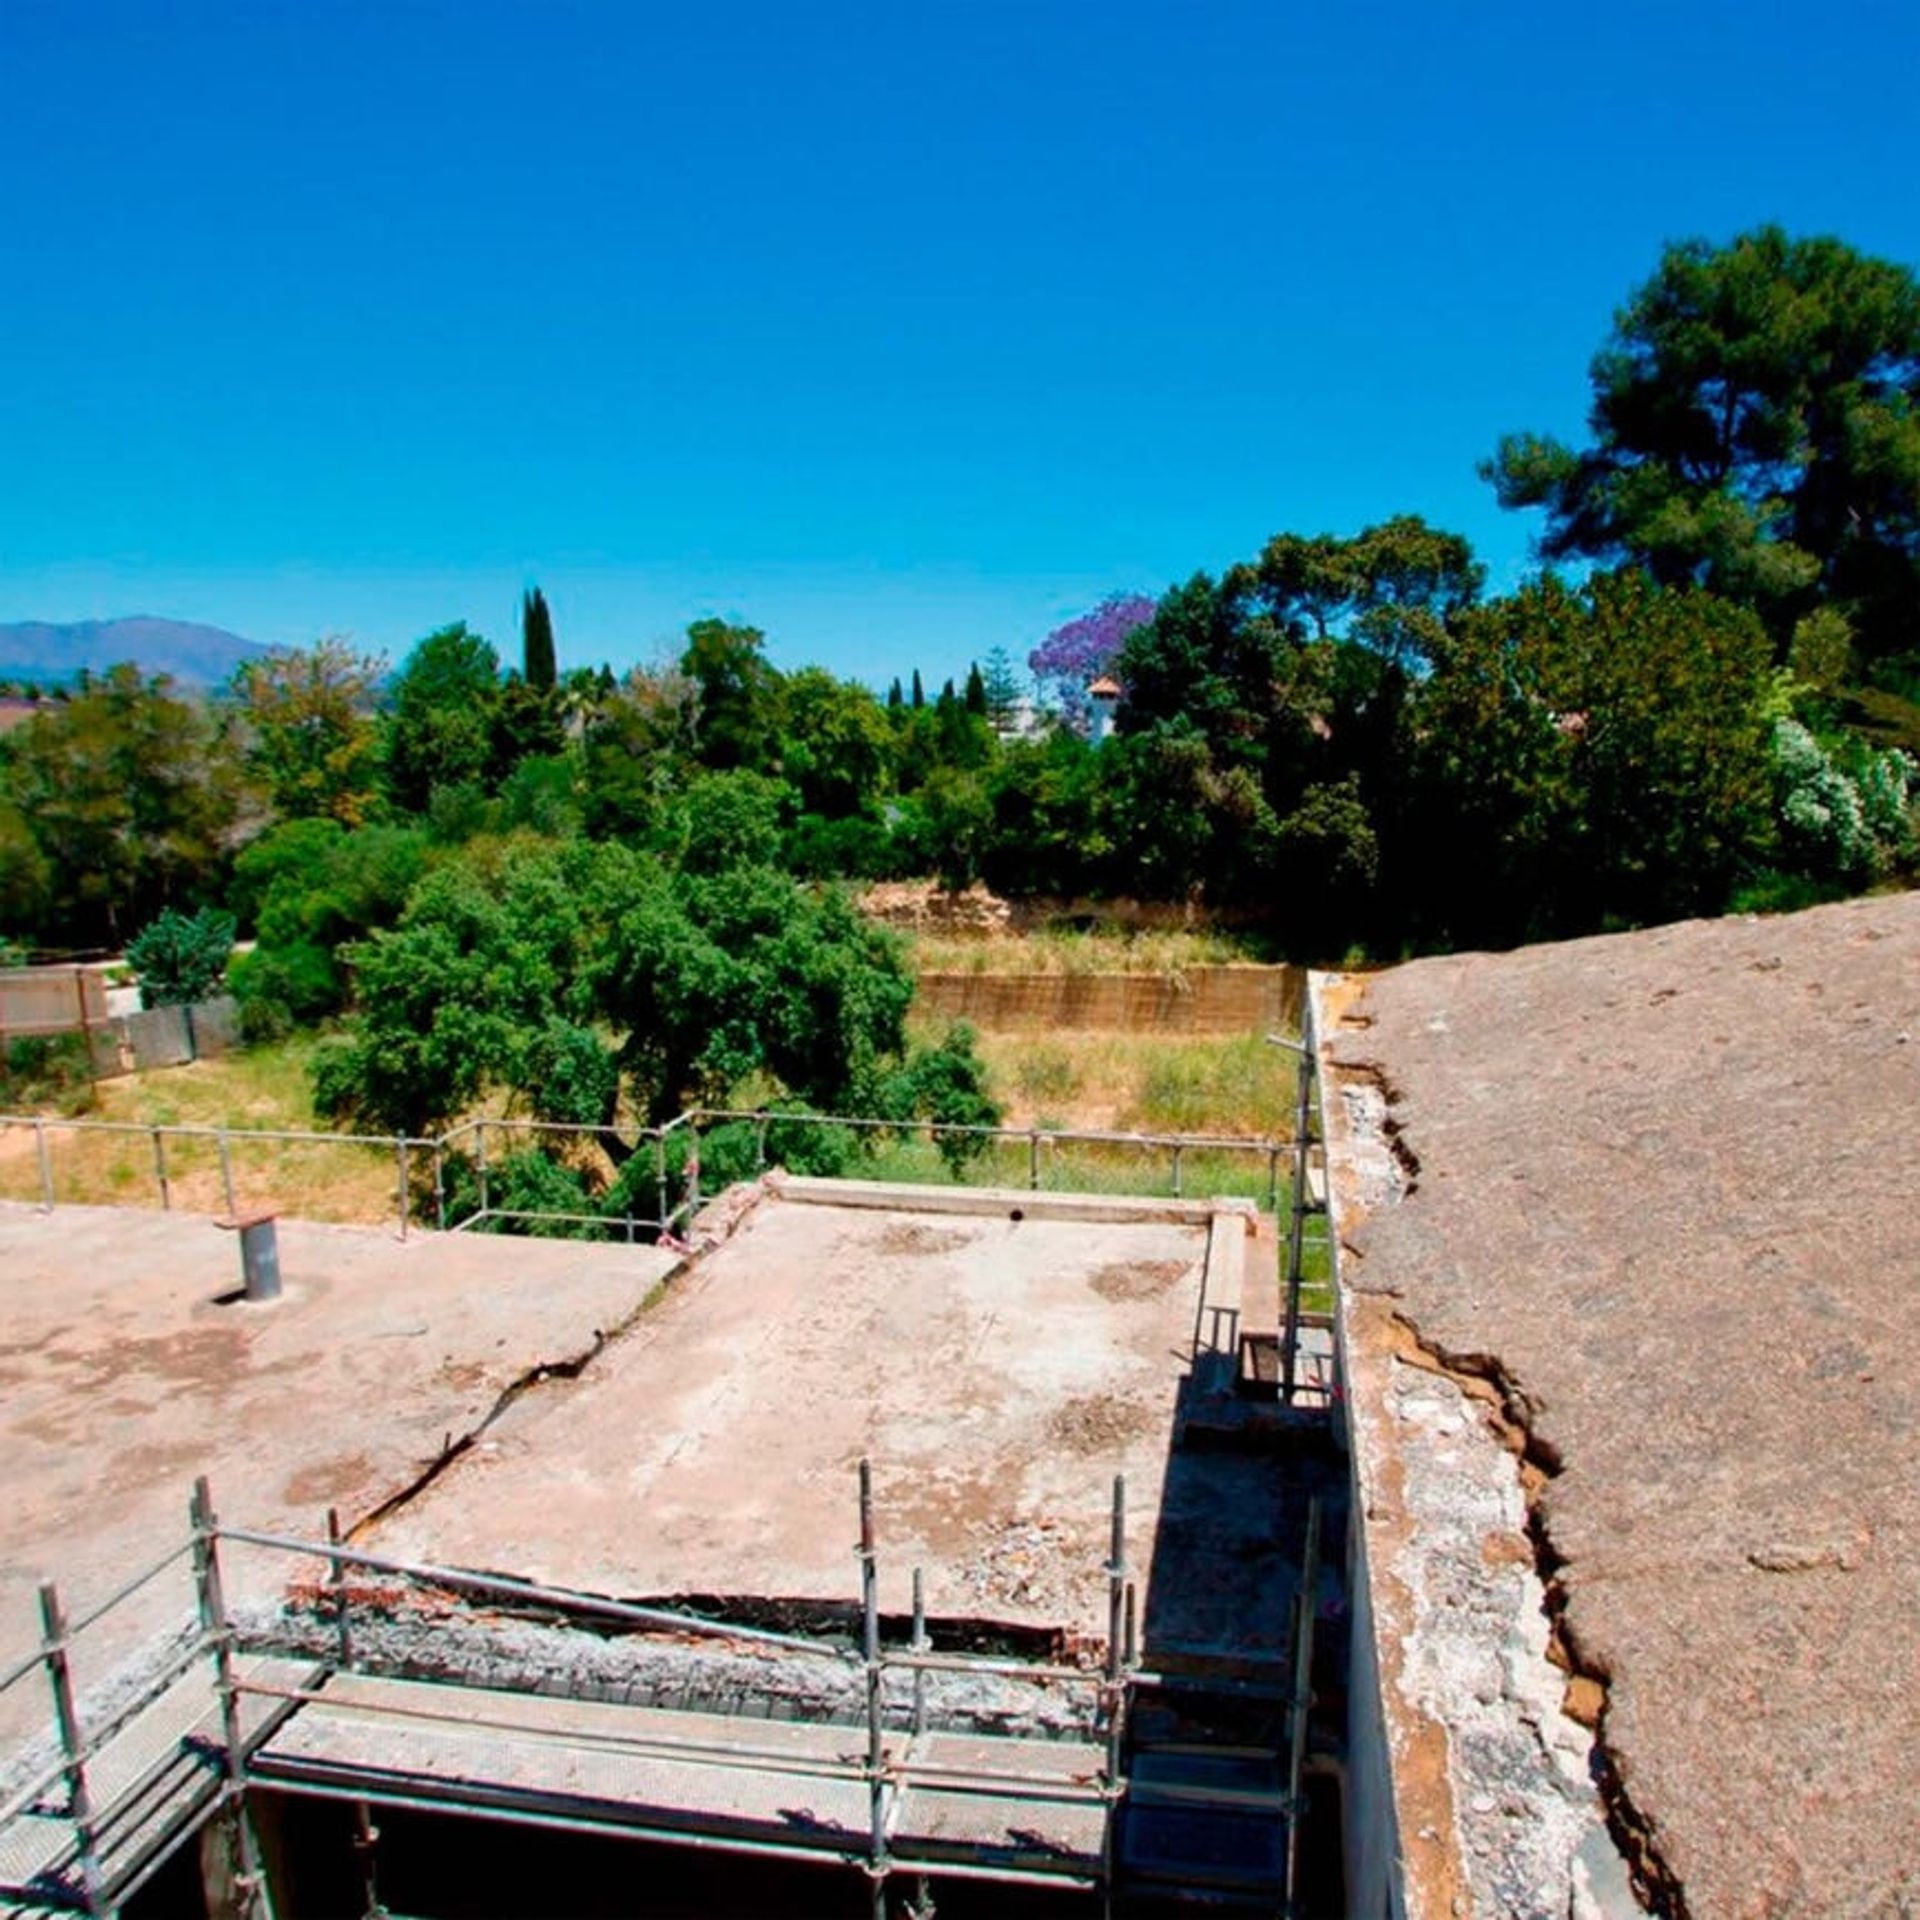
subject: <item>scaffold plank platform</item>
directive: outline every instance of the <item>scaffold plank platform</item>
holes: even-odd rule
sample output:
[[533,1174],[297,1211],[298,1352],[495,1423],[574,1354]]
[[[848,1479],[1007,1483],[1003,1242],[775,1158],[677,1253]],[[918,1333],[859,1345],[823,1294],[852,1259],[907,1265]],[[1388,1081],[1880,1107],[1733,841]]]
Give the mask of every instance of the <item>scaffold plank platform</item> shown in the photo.
[[[334,1675],[249,1759],[249,1779],[261,1788],[512,1818],[771,1853],[857,1860],[869,1855],[873,1807],[864,1728],[679,1711],[347,1673]],[[1106,1832],[1102,1747],[1084,1742],[900,1730],[886,1736],[882,1776],[888,1851],[896,1866],[968,1866],[1088,1885],[1099,1875]]]

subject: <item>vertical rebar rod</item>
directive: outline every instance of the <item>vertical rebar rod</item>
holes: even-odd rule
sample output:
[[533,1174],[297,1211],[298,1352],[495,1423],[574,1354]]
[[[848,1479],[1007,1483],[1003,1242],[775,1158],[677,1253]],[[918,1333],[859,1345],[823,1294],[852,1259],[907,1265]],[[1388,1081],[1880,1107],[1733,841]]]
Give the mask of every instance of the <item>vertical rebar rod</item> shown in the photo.
[[1125,1590],[1124,1624],[1123,1631],[1123,1668],[1130,1672],[1138,1666],[1137,1618],[1136,1586],[1128,1580]]
[[1294,1666],[1290,1719],[1287,1829],[1286,1848],[1285,1911],[1290,1920],[1297,1915],[1298,1841],[1302,1809],[1301,1789],[1312,1701],[1311,1683],[1321,1529],[1321,1506],[1318,1497],[1310,1499],[1300,1589],[1296,1604]]
[[339,1668],[344,1671],[352,1668],[352,1643],[346,1565],[337,1552],[344,1540],[338,1509],[330,1507],[327,1511],[326,1528],[330,1548],[335,1550],[329,1555],[329,1583],[334,1599],[336,1639]]
[[1281,1360],[1282,1371],[1281,1392],[1283,1403],[1291,1407],[1297,1392],[1301,1302],[1304,1273],[1304,1221],[1309,1202],[1308,1185],[1312,1107],[1315,1064],[1310,1000],[1303,1003],[1295,1126],[1295,1155]]
[[756,1116],[756,1172],[763,1175],[767,1169],[768,1118],[764,1112],[758,1112]]
[[45,1119],[36,1119],[34,1124],[44,1210],[51,1214],[55,1205],[55,1191],[53,1171]]
[[444,1233],[447,1228],[447,1207],[446,1198],[444,1137],[435,1139],[433,1148],[432,1171],[436,1229]]
[[1127,1690],[1125,1649],[1132,1636],[1127,1607],[1130,1594],[1125,1558],[1126,1486],[1124,1475],[1115,1474],[1113,1485],[1110,1550],[1107,1571],[1109,1583],[1109,1627],[1107,1665],[1107,1739],[1105,1793],[1107,1808],[1102,1840],[1102,1895],[1105,1914],[1112,1915],[1115,1890],[1115,1852],[1120,1802],[1123,1796],[1124,1748]]
[[1040,1186],[1040,1131],[1035,1127],[1029,1131],[1029,1190],[1038,1191]]
[[395,1136],[396,1192],[399,1237],[404,1240],[408,1233],[410,1206],[410,1176],[408,1143],[404,1136]]
[[486,1145],[486,1120],[480,1119],[475,1121],[476,1163],[477,1184],[480,1217],[484,1220],[489,1210],[489,1187]]
[[1182,1162],[1183,1150],[1181,1145],[1176,1141],[1171,1150],[1171,1179],[1173,1197],[1177,1198],[1182,1197],[1183,1190],[1182,1179]]
[[654,1135],[657,1202],[658,1216],[656,1224],[663,1235],[668,1229],[667,1174],[665,1136],[657,1130]]
[[859,1463],[859,1557],[861,1565],[863,1635],[868,1741],[867,1768],[870,1820],[870,1855],[868,1864],[875,1920],[885,1920],[888,1864],[885,1797],[883,1699],[871,1461],[863,1455]]
[[685,1202],[689,1224],[698,1213],[700,1204],[700,1145],[699,1124],[697,1118],[690,1122],[688,1130],[689,1146],[685,1170]]
[[44,1580],[38,1589],[45,1663],[50,1685],[68,1795],[68,1816],[74,1829],[86,1914],[97,1917],[105,1909],[104,1887],[85,1761],[84,1737],[76,1707],[69,1662],[66,1618],[56,1583]]
[[170,1184],[163,1129],[157,1125],[150,1129],[154,1169],[163,1210],[171,1210]]
[[[913,1621],[912,1647],[916,1654],[925,1654],[932,1649],[926,1621],[923,1568],[915,1566],[912,1579]],[[914,1670],[912,1731],[916,1741],[925,1734],[928,1674],[923,1666]]]
[[221,1127],[217,1135],[217,1149],[225,1208],[229,1220],[237,1218],[237,1211],[230,1142],[226,1129]]
[[221,1720],[227,1797],[231,1803],[231,1828],[236,1848],[235,1875],[248,1911],[256,1911],[256,1897],[263,1883],[257,1843],[245,1805],[246,1767],[238,1693],[233,1672],[233,1635],[226,1613],[218,1551],[218,1530],[208,1479],[203,1474],[194,1483],[190,1510],[196,1592],[201,1626],[214,1654],[216,1690]]
[[380,1836],[380,1829],[373,1823],[369,1803],[361,1800],[354,1802],[354,1829],[352,1845],[359,1864],[365,1904],[361,1920],[387,1920],[386,1910],[379,1902],[377,1880],[377,1846]]

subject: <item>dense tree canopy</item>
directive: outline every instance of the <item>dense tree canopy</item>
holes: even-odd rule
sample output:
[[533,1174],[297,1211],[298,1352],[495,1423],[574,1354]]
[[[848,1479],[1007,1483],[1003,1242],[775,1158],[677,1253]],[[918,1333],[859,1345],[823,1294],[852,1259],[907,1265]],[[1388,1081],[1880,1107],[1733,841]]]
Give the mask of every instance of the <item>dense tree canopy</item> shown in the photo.
[[308,649],[278,649],[241,665],[234,675],[233,692],[241,710],[248,765],[277,814],[286,819],[324,817],[351,827],[370,817],[380,803],[380,732],[375,710],[377,690],[386,665],[379,657],[360,654],[345,639],[327,636]]
[[[1493,599],[1467,540],[1405,512],[1349,532],[1280,529],[1256,552],[1150,595],[1114,593],[1031,650],[1040,706],[1031,718],[1004,646],[938,688],[915,666],[885,696],[820,668],[776,669],[757,627],[704,618],[651,666],[557,671],[545,594],[524,595],[516,669],[463,623],[422,638],[393,677],[337,638],[255,660],[210,699],[121,670],[43,700],[0,738],[0,937],[13,947],[108,944],[167,909],[226,908],[259,943],[231,972],[254,1034],[347,1015],[356,1023],[327,1085],[340,1110],[386,1126],[447,1117],[485,1088],[616,1128],[728,1083],[803,1099],[906,1099],[877,960],[823,884],[927,876],[1015,893],[1176,900],[1260,920],[1270,944],[1312,958],[1518,940],[1742,905],[1782,906],[1912,874],[1912,749],[1920,745],[1920,295],[1906,268],[1766,228],[1722,246],[1676,245],[1623,309],[1594,367],[1591,445],[1511,436],[1488,468],[1508,504],[1545,509],[1547,554],[1579,563]],[[1114,729],[1092,744],[1084,691],[1103,672],[1121,685]],[[834,1071],[800,1057],[800,1004],[835,1037]],[[950,1084],[953,1058],[914,1084]]]
[[[928,1056],[909,1052],[904,1023],[913,988],[898,939],[861,918],[839,891],[807,889],[765,864],[679,873],[625,847],[580,843],[510,852],[494,873],[460,861],[427,876],[396,926],[351,948],[360,1006],[349,1034],[316,1062],[316,1097],[324,1112],[368,1127],[417,1133],[446,1127],[492,1089],[505,1089],[528,1118],[590,1129],[604,1160],[596,1187],[574,1187],[579,1196],[613,1190],[632,1153],[631,1128],[672,1118],[690,1105],[750,1097],[822,1112],[857,1112],[967,1124],[989,1117],[978,1063],[963,1035],[951,1034]],[[580,1174],[579,1154],[556,1142],[549,1157]]]
[[[19,892],[39,891],[38,931],[73,945],[118,942],[166,906],[190,904],[216,881],[239,806],[240,783],[235,757],[217,718],[202,703],[181,698],[164,677],[147,681],[129,666],[114,668],[65,700],[44,704],[10,740],[4,787],[18,825],[11,836],[0,822],[0,862],[7,862],[6,842],[15,841],[10,864],[0,867],[0,882]],[[32,841],[32,854],[18,841],[21,833]]]
[[1449,635],[1416,711],[1409,749],[1417,769],[1419,803],[1406,843],[1432,938],[1509,942],[1720,909],[1742,869],[1766,855],[1772,817],[1770,642],[1756,615],[1696,590],[1661,589],[1629,571],[1575,590],[1552,578],[1475,612]]
[[1920,285],[1906,268],[1862,254],[1834,238],[1791,238],[1776,227],[1761,227],[1720,248],[1696,239],[1668,247],[1653,277],[1633,294],[1592,366],[1592,445],[1581,450],[1532,434],[1508,435],[1487,467],[1505,505],[1545,507],[1547,555],[1636,561],[1667,585],[1695,583],[1759,608],[1782,643],[1797,618],[1821,604],[1846,612],[1869,656],[1914,648],[1920,585]]
[[435,790],[483,782],[494,764],[496,717],[500,701],[500,660],[491,643],[459,621],[423,638],[409,655],[392,684],[388,760],[389,790],[397,806],[424,811]]

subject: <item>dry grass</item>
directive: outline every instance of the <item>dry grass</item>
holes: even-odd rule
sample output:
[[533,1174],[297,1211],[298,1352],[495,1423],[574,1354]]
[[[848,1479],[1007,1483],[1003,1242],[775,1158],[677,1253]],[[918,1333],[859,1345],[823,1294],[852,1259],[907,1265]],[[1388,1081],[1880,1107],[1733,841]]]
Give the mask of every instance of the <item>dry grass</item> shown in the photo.
[[[976,1030],[976,1046],[987,1065],[992,1093],[1005,1109],[1007,1124],[1247,1136],[1280,1136],[1291,1130],[1295,1083],[1292,1056],[1255,1036],[1220,1038],[1103,1032],[1059,1032],[1042,1038],[1029,1032]],[[916,1022],[916,1037],[930,1040],[941,1030],[938,1021]]]
[[[316,1040],[300,1037],[206,1061],[101,1082],[90,1120],[141,1128],[184,1126],[324,1133],[312,1110],[307,1068]],[[66,1128],[50,1123],[46,1133],[56,1198],[60,1203],[154,1205],[161,1199],[159,1168],[164,1163],[169,1203],[179,1210],[224,1214],[228,1188],[216,1141],[165,1136],[158,1153],[151,1133]],[[239,1209],[270,1204],[304,1219],[371,1224],[396,1218],[397,1165],[392,1152],[333,1140],[290,1142],[231,1140],[228,1151],[233,1197]],[[13,1129],[0,1138],[0,1199],[37,1202],[43,1197],[37,1150],[32,1132]]]
[[919,971],[991,974],[1084,974],[1120,972],[1170,974],[1192,967],[1259,961],[1263,955],[1232,935],[1210,930],[1079,930],[1049,927],[1023,934],[997,933],[970,936],[918,933],[910,937],[911,961]]

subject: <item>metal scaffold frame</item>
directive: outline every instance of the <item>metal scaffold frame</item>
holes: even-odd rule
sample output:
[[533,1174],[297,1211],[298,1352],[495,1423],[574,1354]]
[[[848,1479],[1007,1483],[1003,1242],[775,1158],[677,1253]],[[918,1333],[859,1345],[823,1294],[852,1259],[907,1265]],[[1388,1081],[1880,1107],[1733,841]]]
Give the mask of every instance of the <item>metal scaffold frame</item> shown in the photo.
[[[221,1522],[205,1478],[194,1485],[188,1538],[81,1618],[69,1620],[54,1582],[42,1587],[42,1646],[0,1676],[0,1694],[42,1675],[52,1696],[51,1758],[27,1771],[0,1802],[0,1864],[23,1823],[48,1843],[42,1871],[21,1877],[0,1872],[0,1897],[96,1916],[115,1915],[191,1835],[218,1820],[230,1887],[246,1912],[270,1920],[270,1896],[249,1799],[260,1788],[352,1803],[364,1877],[371,1889],[376,1835],[369,1807],[478,1812],[562,1831],[608,1834],[792,1860],[841,1860],[869,1878],[877,1920],[884,1920],[891,1886],[906,1879],[910,1913],[932,1913],[931,1881],[944,1877],[1100,1889],[1113,1865],[1104,1849],[1087,1858],[1009,1843],[933,1856],[902,1841],[902,1813],[915,1789],[1033,1807],[1036,1827],[1048,1806],[1096,1809],[1109,1847],[1115,1809],[1125,1796],[1126,1704],[1135,1681],[1134,1598],[1125,1550],[1126,1488],[1116,1477],[1106,1563],[1108,1639],[1097,1666],[934,1649],[920,1570],[914,1570],[912,1631],[905,1644],[886,1645],[878,1601],[878,1547],[870,1464],[859,1467],[859,1628],[857,1640],[791,1633],[375,1553],[349,1544],[331,1512],[324,1538],[304,1539]],[[356,1590],[352,1575],[375,1575],[415,1593],[585,1625],[653,1630],[841,1663],[863,1677],[865,1752],[854,1760],[807,1758],[718,1734],[703,1741],[650,1730],[640,1708],[617,1750],[683,1765],[861,1784],[869,1807],[865,1836],[822,1834],[796,1844],[723,1829],[711,1832],[572,1805],[566,1793],[444,1791],[445,1783],[278,1764],[270,1751],[273,1738],[304,1708],[331,1706],[330,1684],[382,1676],[356,1636],[355,1625],[390,1615],[390,1591],[375,1608]],[[1047,1777],[941,1760],[927,1693],[932,1675],[994,1676],[1083,1693],[1085,1736],[1102,1759],[1093,1776]],[[184,1559],[192,1564],[195,1628],[126,1703],[89,1725],[79,1704],[70,1660],[76,1637]],[[237,1626],[226,1601],[223,1552],[244,1547],[325,1570],[315,1585],[326,1653],[303,1650],[288,1674],[279,1642]],[[142,1775],[103,1794],[95,1784],[102,1757],[141,1715],[185,1688],[194,1698],[191,1731]],[[473,1697],[532,1692],[492,1678],[448,1685],[449,1711],[354,1696],[355,1715],[388,1715],[420,1732],[438,1725],[525,1735],[526,1724],[473,1711]],[[180,1789],[156,1817],[155,1782],[185,1757]],[[603,1749],[607,1736],[583,1734],[553,1743],[570,1751]],[[905,1675],[910,1706],[889,1705],[888,1676]],[[259,1671],[279,1651],[283,1669]]]

